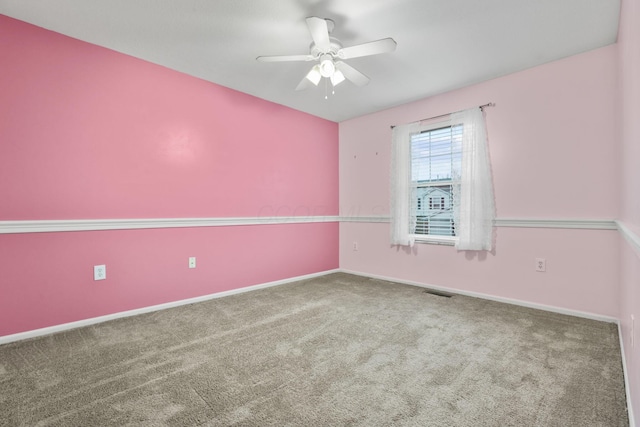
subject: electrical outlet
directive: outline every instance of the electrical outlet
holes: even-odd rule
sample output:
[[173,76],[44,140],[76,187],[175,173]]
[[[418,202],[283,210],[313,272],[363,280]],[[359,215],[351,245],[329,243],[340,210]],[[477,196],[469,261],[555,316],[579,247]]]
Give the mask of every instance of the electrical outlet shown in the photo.
[[353,245],[353,251],[358,251],[358,242],[355,242],[354,240]]
[[536,258],[535,261],[535,270],[538,272],[546,272],[546,260],[543,258]]
[[188,264],[190,269],[192,269],[196,268],[196,257],[189,257],[189,262]]
[[102,280],[106,280],[106,265],[98,265],[94,266],[94,281]]

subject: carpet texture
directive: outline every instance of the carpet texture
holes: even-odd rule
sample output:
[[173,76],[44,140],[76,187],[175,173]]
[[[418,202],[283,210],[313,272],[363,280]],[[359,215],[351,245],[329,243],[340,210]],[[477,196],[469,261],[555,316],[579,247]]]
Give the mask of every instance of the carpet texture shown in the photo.
[[0,346],[0,426],[54,426],[381,426],[627,426],[625,393],[616,325],[461,296],[449,298],[428,294],[421,288],[339,273],[299,282],[99,324],[31,340]]

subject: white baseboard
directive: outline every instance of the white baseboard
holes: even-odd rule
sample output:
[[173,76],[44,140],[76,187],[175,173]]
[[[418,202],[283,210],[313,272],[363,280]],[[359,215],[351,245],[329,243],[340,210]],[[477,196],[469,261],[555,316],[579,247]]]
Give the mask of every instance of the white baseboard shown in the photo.
[[297,281],[310,279],[323,276],[332,273],[339,272],[339,268],[316,273],[294,277],[276,281],[264,283],[226,291],[219,292],[202,296],[145,307],[72,322],[4,336],[0,336],[0,345],[22,340],[29,339],[64,331],[92,325],[108,321],[166,309],[205,301],[213,299],[257,290],[289,283]]
[[535,303],[514,299],[502,297],[476,292],[468,291],[440,286],[427,284],[418,282],[373,274],[366,273],[345,269],[339,269],[340,272],[357,275],[365,277],[399,283],[451,293],[489,300],[546,311],[578,317],[612,323],[617,323],[618,319],[614,317],[575,310]]
[[634,427],[636,426],[634,418],[634,414],[633,409],[630,391],[630,386],[628,374],[627,365],[624,346],[624,341],[622,333],[621,323],[619,320],[617,323],[619,339],[619,343],[621,351],[622,359],[622,364],[624,380],[626,400],[627,404],[627,411],[629,422],[629,427]]
[[0,337],[0,345],[12,342],[33,338],[113,320],[185,305],[252,291],[280,285],[297,281],[319,277],[333,273],[340,272],[366,277],[394,282],[458,294],[500,302],[585,318],[613,323],[618,323],[618,319],[612,317],[529,302],[479,293],[428,284],[350,270],[338,268],[321,272],[279,280],[211,294],[125,311],[81,320]]

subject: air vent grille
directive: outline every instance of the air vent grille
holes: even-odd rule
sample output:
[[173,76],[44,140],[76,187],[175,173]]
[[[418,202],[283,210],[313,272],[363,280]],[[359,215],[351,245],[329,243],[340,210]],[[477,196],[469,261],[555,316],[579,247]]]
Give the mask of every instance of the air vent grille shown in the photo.
[[449,293],[448,293],[431,289],[425,289],[424,292],[425,293],[441,297],[450,298],[454,295]]

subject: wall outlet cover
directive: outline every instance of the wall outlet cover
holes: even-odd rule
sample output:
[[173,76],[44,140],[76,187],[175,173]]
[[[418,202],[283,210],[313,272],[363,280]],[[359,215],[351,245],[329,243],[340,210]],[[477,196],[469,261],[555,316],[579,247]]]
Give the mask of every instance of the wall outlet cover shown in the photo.
[[94,279],[95,281],[102,280],[106,280],[106,265],[97,265],[95,266],[94,267]]

